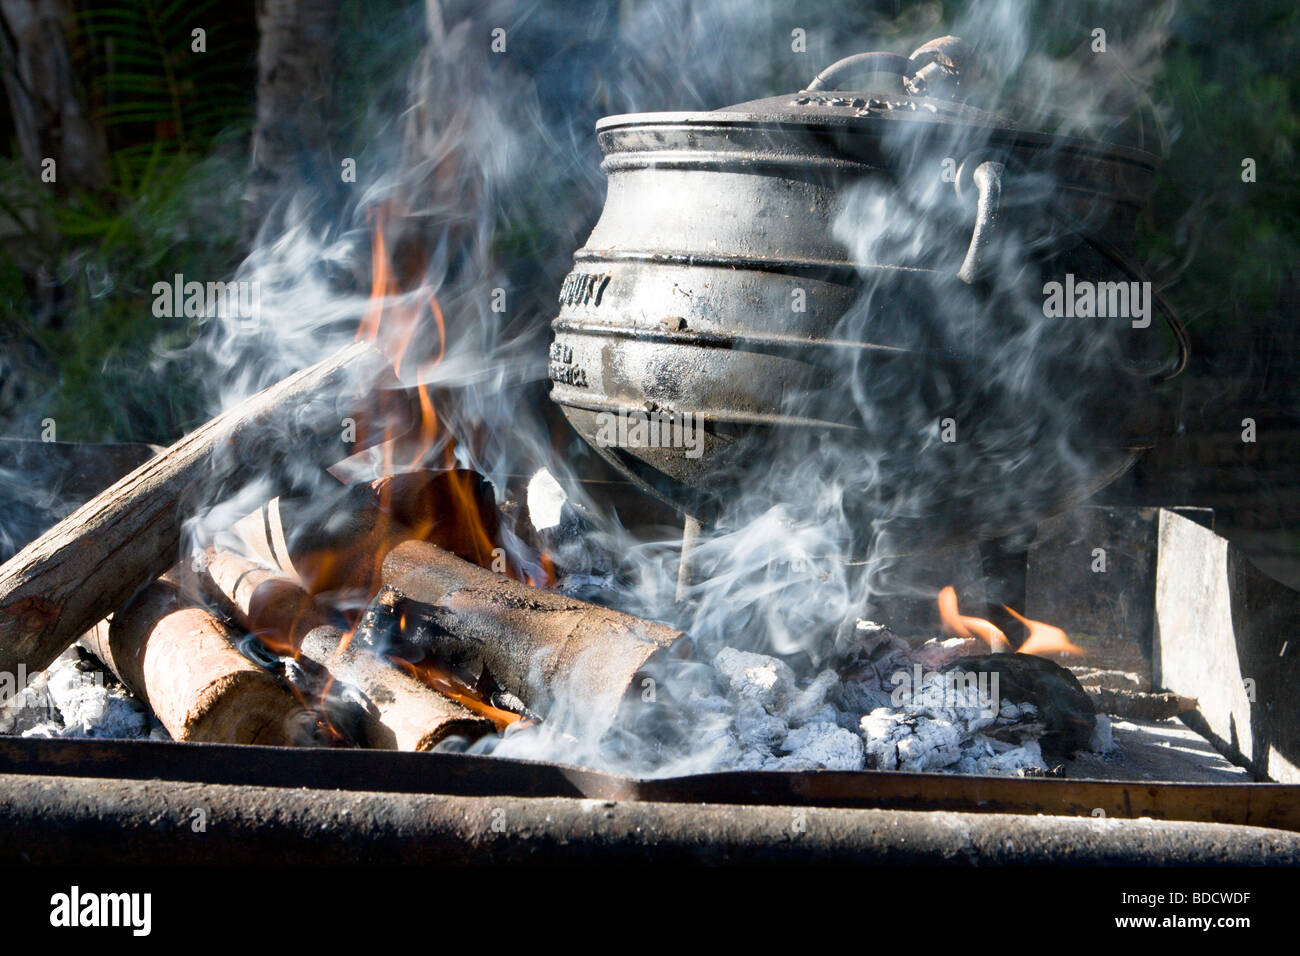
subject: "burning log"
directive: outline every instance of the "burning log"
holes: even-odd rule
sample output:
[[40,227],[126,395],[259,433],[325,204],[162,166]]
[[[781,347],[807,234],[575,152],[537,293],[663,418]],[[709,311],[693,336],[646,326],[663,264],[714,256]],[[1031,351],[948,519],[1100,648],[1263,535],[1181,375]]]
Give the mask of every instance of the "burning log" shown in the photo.
[[432,625],[421,640],[440,654],[480,660],[497,682],[533,710],[545,714],[559,696],[581,703],[590,723],[586,730],[601,732],[615,721],[625,700],[660,659],[688,651],[683,633],[667,626],[520,583],[476,566],[428,542],[406,541],[390,551],[383,563],[383,581],[419,606],[411,608]]
[[[524,718],[525,705],[513,698],[499,707],[496,699],[489,699],[477,688],[450,671],[435,665],[429,655],[409,658],[394,656],[387,658],[427,686],[465,707],[472,712],[491,721],[500,731]],[[391,650],[409,651],[411,647],[405,640],[403,634],[405,614],[403,607],[406,598],[399,592],[386,585],[364,611],[357,625],[353,640],[377,654],[386,654]],[[494,697],[506,696],[497,688]]]
[[346,639],[342,630],[327,626],[314,628],[301,642],[301,654],[330,671],[336,679],[357,688],[374,707],[373,720],[367,722],[367,742],[373,748],[417,751],[429,750],[451,736],[462,736],[474,740],[495,730],[492,720],[477,716],[461,705],[422,683],[393,664]]
[[[357,451],[356,443],[346,442],[345,418],[354,418],[381,393],[400,398],[383,411],[405,421],[410,410],[387,358],[368,344],[356,343],[268,388],[208,422],[120,480],[31,543],[0,568],[0,672],[15,672],[21,663],[30,671],[43,669],[68,646],[176,561],[186,499],[197,488],[213,488],[215,482],[235,480],[292,456],[307,456],[327,465]],[[359,440],[381,438],[382,428],[357,429]]]
[[284,746],[315,743],[315,719],[277,679],[238,650],[239,637],[206,610],[184,604],[177,584],[163,577],[109,622],[100,622],[82,641],[135,695],[142,697],[175,740]]
[[368,649],[363,641],[342,641],[343,631],[326,625],[326,618],[300,584],[281,573],[219,549],[208,549],[202,586],[247,630],[281,653],[304,656],[335,678],[362,691],[369,705],[362,722],[367,745],[381,749],[428,750],[449,736],[477,737],[517,720],[517,716],[474,700],[470,687],[459,687],[448,677],[445,686],[432,686]]
[[498,518],[490,484],[476,473],[465,469],[439,472],[409,472],[347,487],[336,507],[323,510],[317,501],[278,497],[236,523],[232,530],[242,548],[269,566],[291,575],[311,596],[350,587],[372,595],[379,587],[381,561],[391,548],[408,539],[431,540],[462,558],[484,565],[491,561],[498,530]]
[[1086,749],[1096,724],[1096,714],[1092,701],[1069,670],[1044,657],[1017,653],[977,655],[956,659],[945,669],[973,673],[985,672],[998,675],[1001,699],[1019,702],[1026,701],[1034,704],[1045,723],[1046,730],[1041,739],[1044,754],[1053,757],[1068,757],[1078,750]]

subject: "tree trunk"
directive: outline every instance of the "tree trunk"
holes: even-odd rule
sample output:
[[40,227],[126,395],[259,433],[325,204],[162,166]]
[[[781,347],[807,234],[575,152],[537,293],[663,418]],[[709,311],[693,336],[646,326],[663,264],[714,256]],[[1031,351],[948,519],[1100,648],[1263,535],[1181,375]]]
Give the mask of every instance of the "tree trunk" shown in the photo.
[[67,37],[75,25],[71,0],[0,0],[0,70],[11,109],[20,155],[33,176],[40,176],[44,159],[55,159],[55,183],[94,190],[108,183],[107,143],[103,128],[88,115],[85,94],[73,68]]
[[257,17],[260,35],[258,58],[257,118],[252,140],[252,157],[243,218],[243,239],[249,245],[277,200],[308,184],[322,186],[340,181],[329,152],[329,133],[338,10],[337,0],[258,0]]

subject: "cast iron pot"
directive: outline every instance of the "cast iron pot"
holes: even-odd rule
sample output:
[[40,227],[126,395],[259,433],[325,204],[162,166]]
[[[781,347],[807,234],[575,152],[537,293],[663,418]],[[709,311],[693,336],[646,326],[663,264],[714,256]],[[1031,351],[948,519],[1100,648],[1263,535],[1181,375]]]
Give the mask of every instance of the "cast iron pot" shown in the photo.
[[[1047,467],[1004,501],[1015,468],[993,468],[981,482],[981,462],[1025,453],[1006,441],[1008,427],[1027,443],[1061,441],[1059,422],[1008,423],[1006,397],[987,394],[1005,342],[996,312],[1026,307],[1052,279],[1100,282],[1140,280],[1131,263],[1134,222],[1154,175],[1155,157],[1136,149],[1046,135],[962,103],[970,48],[951,36],[925,45],[910,57],[862,53],[828,68],[803,91],[709,112],[649,113],[606,117],[596,125],[609,187],[603,213],[562,286],[550,355],[551,394],[577,432],[640,487],[698,519],[723,521],[735,502],[791,501],[813,482],[838,481],[853,521],[868,527],[899,518],[909,534],[943,542],[994,534],[1076,503],[1121,473],[1156,435],[1147,388],[1181,367],[1158,320],[1140,329],[1126,315],[1102,321],[1077,343],[1035,362],[1043,397],[1023,404],[1075,417],[1067,443],[1085,446],[1087,462]],[[611,415],[697,416],[704,424],[703,448],[609,441]],[[883,214],[918,239],[858,245],[844,232],[846,203],[863,192],[889,198]],[[888,92],[836,91],[833,86],[865,73],[888,77]],[[959,441],[932,441],[945,422],[955,426]]]

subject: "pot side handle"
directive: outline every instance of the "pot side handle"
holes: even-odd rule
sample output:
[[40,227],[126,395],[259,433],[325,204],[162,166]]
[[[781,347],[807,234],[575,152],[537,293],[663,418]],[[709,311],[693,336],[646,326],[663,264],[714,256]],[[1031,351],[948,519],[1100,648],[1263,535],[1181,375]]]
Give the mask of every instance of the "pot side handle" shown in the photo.
[[972,172],[972,182],[977,189],[976,218],[966,255],[957,274],[959,279],[968,284],[973,284],[983,271],[984,262],[992,236],[1000,218],[1003,174],[1005,170],[1004,163],[985,159]]

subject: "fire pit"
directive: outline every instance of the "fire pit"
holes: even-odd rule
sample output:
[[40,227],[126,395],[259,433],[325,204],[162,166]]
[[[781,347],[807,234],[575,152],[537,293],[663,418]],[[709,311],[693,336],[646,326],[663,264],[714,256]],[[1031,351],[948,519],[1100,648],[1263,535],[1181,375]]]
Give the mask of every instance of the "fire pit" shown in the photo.
[[[1117,863],[1281,862],[1300,854],[1297,786],[1256,782],[1170,716],[1200,706],[1188,694],[1150,692],[1152,673],[1140,654],[1089,646],[1089,665],[1070,670],[1025,652],[1063,653],[1037,621],[1020,653],[987,654],[1010,642],[989,622],[962,613],[952,588],[940,594],[934,625],[957,636],[909,643],[880,625],[861,623],[840,673],[800,678],[778,658],[725,649],[711,663],[727,688],[708,706],[733,710],[728,722],[744,746],[757,747],[776,721],[783,727],[754,768],[680,776],[635,776],[505,756],[543,711],[580,733],[650,733],[669,749],[693,710],[698,734],[700,700],[671,668],[707,668],[682,653],[680,632],[497,575],[418,537],[398,521],[464,493],[470,501],[490,502],[469,473],[416,473],[350,492],[345,530],[309,526],[298,535],[267,529],[272,516],[292,521],[293,501],[278,500],[235,528],[258,548],[280,541],[282,569],[237,555],[228,540],[209,553],[192,580],[161,583],[82,642],[164,722],[153,741],[0,738],[8,842],[0,850],[9,861],[265,862],[286,853],[315,862],[525,861],[672,859],[792,859],[763,834],[798,807],[820,836],[798,847],[808,858],[866,862],[1005,862],[1001,835],[1017,833],[1016,861]],[[372,550],[378,535],[389,550],[378,571],[385,586],[343,640],[312,593],[357,573],[312,557],[337,551],[339,534]],[[163,809],[179,800],[238,823],[220,840],[178,838],[186,823]],[[847,707],[873,687],[880,696],[856,736],[813,719],[816,709]],[[532,836],[523,842],[485,838],[473,821],[502,811]],[[1035,573],[1060,546],[1048,535],[1033,553],[1028,589],[1041,602],[1046,581]],[[345,813],[348,839],[306,851],[306,834],[338,826]],[[476,659],[497,688],[469,681],[454,662]],[[474,536],[460,522],[441,542],[471,554]],[[1177,643],[1161,637],[1163,673],[1179,671]],[[573,684],[583,696],[582,722],[559,701]],[[456,752],[474,740],[501,740],[492,756]],[[992,776],[1039,765],[1043,752],[1053,753],[1047,774]],[[1132,523],[1119,523],[1124,539],[1102,539],[1119,550],[1132,545]],[[495,538],[501,517],[488,510],[478,528]],[[865,667],[890,679],[855,683],[851,675]],[[944,674],[977,674],[974,687],[946,682]],[[743,807],[746,830],[736,831],[732,808]],[[1150,561],[1173,562],[1152,543]],[[257,653],[240,632],[258,635]],[[1171,608],[1151,607],[1152,622]]]
[[[502,243],[492,171],[455,71],[423,59],[420,80],[431,85],[407,139],[421,153],[367,209],[371,295],[328,297],[330,320],[279,340],[328,339],[295,374],[225,402],[213,418],[165,449],[32,442],[1,450],[35,474],[76,474],[60,495],[12,525],[26,543],[0,570],[0,861],[45,864],[548,864],[562,862],[1191,865],[1300,863],[1300,718],[1284,702],[1297,674],[1285,614],[1300,598],[1254,571],[1196,509],[1086,505],[1170,427],[1156,393],[1187,363],[1186,333],[1137,268],[1132,236],[1158,164],[1147,151],[979,108],[981,61],[965,42],[945,36],[903,55],[860,53],[821,71],[804,90],[712,111],[617,113],[596,125],[609,193],[571,272],[528,276],[560,301],[552,327],[516,331],[490,258]],[[305,280],[294,276],[282,314],[301,312]],[[450,61],[466,35],[436,25]],[[483,69],[504,104],[513,88]]]

